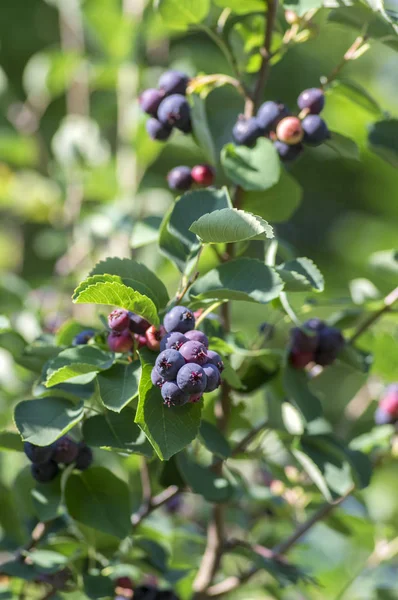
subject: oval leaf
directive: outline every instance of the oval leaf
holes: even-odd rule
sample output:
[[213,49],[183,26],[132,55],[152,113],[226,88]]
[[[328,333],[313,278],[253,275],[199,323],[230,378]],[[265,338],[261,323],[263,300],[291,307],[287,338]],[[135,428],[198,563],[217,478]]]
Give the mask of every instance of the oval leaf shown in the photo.
[[227,502],[233,493],[233,489],[229,481],[223,477],[219,476],[208,468],[200,465],[194,462],[183,453],[180,453],[177,457],[177,464],[183,478],[189,486],[194,492],[203,496],[207,501],[217,503]]
[[280,175],[280,161],[277,153],[271,141],[265,138],[260,138],[253,149],[245,146],[236,146],[233,144],[228,144],[223,148],[221,158],[223,167],[226,175],[230,180],[239,185],[245,190],[266,190],[273,186],[278,182]]
[[139,361],[133,361],[132,363],[124,364],[117,363],[111,368],[104,372],[98,374],[97,378],[101,400],[106,408],[112,411],[119,412],[138,394],[138,388],[141,371],[141,366]]
[[84,374],[94,373],[111,368],[114,361],[114,354],[103,351],[93,346],[79,346],[74,348],[70,348],[62,352],[55,358],[48,363],[47,374],[47,378],[45,383],[46,387],[51,387]]
[[318,268],[313,261],[305,257],[300,257],[282,264],[277,267],[278,272],[285,283],[284,291],[304,291],[310,288],[318,292],[322,292],[324,289],[324,279]]
[[171,28],[185,30],[188,25],[199,23],[206,17],[210,9],[210,0],[157,0],[156,5],[166,25]]
[[273,230],[271,226],[261,218],[245,211],[231,208],[221,209],[201,217],[191,225],[190,230],[198,236],[204,243],[224,243],[237,242],[252,239],[260,239],[273,238]]

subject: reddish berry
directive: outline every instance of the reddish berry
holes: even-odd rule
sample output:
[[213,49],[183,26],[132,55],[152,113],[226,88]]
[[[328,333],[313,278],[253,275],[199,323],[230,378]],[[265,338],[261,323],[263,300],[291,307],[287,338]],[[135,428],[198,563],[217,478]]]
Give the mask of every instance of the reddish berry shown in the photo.
[[140,335],[136,334],[135,333],[134,338],[137,344],[138,349],[142,348],[147,346],[147,339],[145,335]]
[[214,169],[209,165],[204,164],[202,165],[197,165],[192,168],[191,172],[191,176],[194,181],[200,185],[209,186],[213,184],[215,175]]
[[133,583],[131,579],[129,577],[125,576],[126,577],[119,577],[116,581],[116,586],[121,588],[126,589],[132,590],[133,588]]
[[276,129],[276,133],[279,140],[289,145],[295,145],[299,143],[303,138],[304,134],[300,119],[297,117],[292,116],[282,119],[278,125]]
[[110,313],[108,317],[108,324],[111,329],[115,331],[122,331],[129,328],[130,322],[130,316],[128,311],[124,309],[116,309]]
[[166,333],[164,327],[162,326],[158,329],[153,325],[147,329],[145,334],[146,344],[149,349],[153,351],[160,351],[160,342],[162,338]]
[[110,333],[107,340],[109,348],[114,352],[119,352],[121,353],[130,351],[133,347],[133,339],[129,330],[127,329],[121,332],[117,331],[114,331]]

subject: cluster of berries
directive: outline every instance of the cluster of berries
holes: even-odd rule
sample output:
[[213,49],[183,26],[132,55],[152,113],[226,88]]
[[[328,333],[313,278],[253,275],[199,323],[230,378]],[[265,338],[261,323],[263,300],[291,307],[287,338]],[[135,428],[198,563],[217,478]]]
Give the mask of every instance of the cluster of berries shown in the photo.
[[139,100],[142,110],[151,117],[147,122],[146,127],[148,134],[152,139],[160,141],[166,141],[170,136],[174,127],[186,134],[190,133],[192,130],[190,107],[185,97],[189,79],[185,74],[175,70],[171,70],[164,73],[160,78],[158,84],[158,88],[151,88],[144,91],[141,95]]
[[344,346],[345,342],[344,337],[338,329],[328,326],[322,321],[316,318],[312,318],[304,323],[303,328],[296,327],[291,330],[290,337],[289,362],[293,366],[300,369],[312,362],[322,366],[327,366],[333,363]]
[[203,332],[194,329],[195,325],[195,316],[188,308],[181,306],[175,306],[164,317],[164,328],[166,332],[160,343],[160,353],[157,358],[151,376],[152,383],[161,389],[161,393],[166,406],[180,406],[190,402],[198,402],[202,397],[203,393],[213,391],[218,388],[221,382],[221,373],[223,369],[223,363],[221,357],[215,352],[208,349],[209,342],[207,337]]
[[302,92],[297,101],[300,112],[299,116],[293,116],[285,105],[272,101],[267,101],[261,105],[255,117],[245,118],[242,114],[233,128],[233,140],[238,144],[253,147],[259,137],[264,136],[271,139],[282,161],[290,162],[296,159],[303,150],[303,145],[318,146],[331,136],[325,121],[319,115],[325,105],[325,99],[323,91],[317,88],[310,88]]
[[60,465],[65,465],[75,464],[75,468],[82,471],[88,468],[92,463],[93,459],[93,455],[91,450],[84,441],[77,443],[68,436],[63,436],[51,445],[41,447],[25,441],[24,448],[25,454],[32,463],[31,468],[32,475],[34,479],[41,483],[48,483],[56,478],[60,470]]
[[147,585],[141,585],[134,588],[133,583],[129,577],[119,577],[116,581],[116,594],[115,600],[124,600],[132,598],[135,600],[178,600],[177,596],[171,591],[163,591],[159,590],[155,587]]
[[377,425],[391,424],[398,423],[398,382],[389,386],[380,400],[379,405],[376,411],[375,416],[375,421]]
[[139,315],[130,311],[123,309],[116,309],[108,315],[108,323],[111,330],[107,340],[109,348],[115,352],[127,352],[133,349],[134,343],[139,348],[146,346],[150,349],[155,351],[159,349],[162,332],[152,325],[145,319]]
[[190,189],[194,183],[203,186],[209,186],[213,184],[215,173],[213,168],[210,165],[204,164],[193,166],[192,170],[189,166],[180,166],[176,167],[169,172],[167,176],[168,184],[171,190],[185,191]]

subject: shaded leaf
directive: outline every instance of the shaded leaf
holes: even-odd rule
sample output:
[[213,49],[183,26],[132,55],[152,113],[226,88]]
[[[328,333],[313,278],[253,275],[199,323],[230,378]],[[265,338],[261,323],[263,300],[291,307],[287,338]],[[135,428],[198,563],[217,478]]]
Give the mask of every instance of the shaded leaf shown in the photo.
[[259,138],[254,148],[249,148],[245,146],[236,146],[233,144],[227,144],[223,149],[221,157],[222,165],[226,175],[230,180],[239,185],[245,190],[265,190],[270,188],[278,182],[280,175],[280,161],[277,153],[271,141],[265,138]]
[[368,139],[371,149],[381,157],[395,167],[398,168],[398,119],[389,119],[374,123],[369,130]]
[[229,442],[227,440],[215,425],[205,420],[202,420],[199,432],[199,436],[202,442],[210,452],[222,458],[226,458],[231,455],[231,450]]
[[140,361],[134,361],[127,364],[116,363],[109,369],[97,375],[97,379],[99,387],[99,391],[101,399],[106,408],[119,413],[132,399],[138,395],[138,388],[141,371]]
[[233,488],[227,479],[218,475],[207,467],[204,467],[194,462],[184,453],[180,453],[177,457],[177,463],[182,476],[188,485],[194,492],[203,496],[207,501],[216,503],[221,502],[225,502],[230,498],[233,493]]
[[282,222],[288,220],[299,206],[301,201],[303,192],[301,187],[294,177],[285,170],[282,170],[280,178],[278,182],[267,190],[257,191],[246,191],[243,195],[242,208],[262,217],[264,219],[271,222]]
[[305,257],[300,257],[287,262],[278,266],[277,270],[282,279],[285,282],[284,291],[304,291],[310,288],[321,293],[324,289],[324,280],[323,276],[313,261]]

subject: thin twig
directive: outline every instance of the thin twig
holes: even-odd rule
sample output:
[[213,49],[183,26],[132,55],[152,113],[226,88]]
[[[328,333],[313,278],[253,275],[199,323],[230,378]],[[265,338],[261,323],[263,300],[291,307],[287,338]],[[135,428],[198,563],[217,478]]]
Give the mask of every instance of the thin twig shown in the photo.
[[372,314],[360,325],[351,337],[349,341],[352,344],[364,333],[377,321],[384,315],[390,311],[394,305],[398,300],[398,286],[384,298],[384,306],[377,311]]
[[151,513],[158,508],[166,503],[172,498],[182,491],[181,489],[174,485],[171,485],[160,493],[152,498],[149,502],[144,503],[138,511],[132,515],[131,520],[133,526],[136,527]]
[[322,82],[321,88],[324,88],[337,78],[337,77],[348,62],[356,58],[356,54],[361,47],[367,42],[368,36],[366,34],[358,36],[353,43],[350,47],[345,53],[342,59],[326,78]]
[[266,21],[265,36],[263,48],[261,49],[262,61],[257,80],[253,96],[254,102],[254,111],[261,102],[270,67],[271,51],[273,33],[278,9],[278,0],[268,0],[267,4]]

